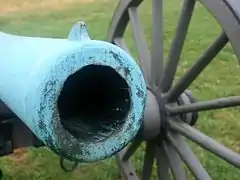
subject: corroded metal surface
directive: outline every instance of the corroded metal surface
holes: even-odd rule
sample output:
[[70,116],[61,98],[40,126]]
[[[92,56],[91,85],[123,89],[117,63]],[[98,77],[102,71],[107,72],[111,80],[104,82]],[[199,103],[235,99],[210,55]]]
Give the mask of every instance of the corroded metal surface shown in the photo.
[[[122,149],[136,134],[141,127],[146,98],[146,86],[141,71],[133,59],[121,49],[107,42],[92,40],[88,37],[84,23],[80,22],[75,25],[70,33],[68,39],[57,39],[33,37],[26,37],[0,33],[0,52],[1,56],[0,61],[1,66],[0,77],[0,98],[33,132],[40,139],[49,147],[58,154],[62,155],[71,160],[85,162],[100,160],[108,157]],[[108,137],[103,141],[95,142],[78,139],[65,130],[60,122],[59,112],[57,106],[57,101],[64,83],[68,77],[82,68],[89,65],[101,65],[113,68],[128,84],[130,93],[131,107],[129,112],[118,132]]]

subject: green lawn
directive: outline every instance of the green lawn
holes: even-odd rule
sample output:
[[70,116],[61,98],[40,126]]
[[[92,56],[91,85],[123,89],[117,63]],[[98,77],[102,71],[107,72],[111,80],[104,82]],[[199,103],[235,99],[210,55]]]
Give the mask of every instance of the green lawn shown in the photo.
[[[68,8],[54,9],[48,8],[30,12],[13,12],[0,15],[0,30],[2,31],[24,35],[50,37],[67,37],[72,26],[76,21],[81,20],[85,21],[87,25],[89,33],[92,39],[99,39],[104,40],[107,34],[108,27],[113,13],[116,2],[111,0],[100,1],[69,6]],[[0,165],[4,172],[4,180],[21,180],[34,179],[43,180],[47,179],[52,180],[63,180],[67,179],[80,180],[114,180],[121,179],[113,158],[92,164],[82,165],[75,171],[70,173],[64,173],[58,164],[58,157],[46,148],[35,149],[29,148],[26,154],[22,154],[22,157],[16,156],[12,156],[1,158]],[[230,45],[228,45],[216,58],[212,63],[196,81],[190,88],[197,99],[201,100],[233,95],[239,95],[240,89],[240,80],[239,67]],[[220,28],[216,22],[206,10],[198,3],[194,15],[182,56],[181,62],[178,73],[178,78],[187,69],[215,38],[220,32]],[[201,113],[197,124],[197,128],[232,149],[240,153],[240,108],[221,110]],[[199,158],[214,180],[240,180],[240,170],[235,168],[190,142],[190,145]],[[166,0],[164,9],[165,13],[164,21],[165,23],[165,32],[164,36],[165,40],[164,48],[167,55],[172,36],[174,32],[176,25],[180,2],[179,0]],[[146,38],[150,48],[151,36],[151,23],[150,19],[151,13],[151,6],[150,1],[145,1],[140,10],[141,18]],[[138,173],[142,164],[142,159],[143,151],[140,149],[133,159]],[[126,32],[126,41],[134,57],[136,56],[134,49],[130,28]],[[193,179],[192,178],[189,172],[189,179]]]

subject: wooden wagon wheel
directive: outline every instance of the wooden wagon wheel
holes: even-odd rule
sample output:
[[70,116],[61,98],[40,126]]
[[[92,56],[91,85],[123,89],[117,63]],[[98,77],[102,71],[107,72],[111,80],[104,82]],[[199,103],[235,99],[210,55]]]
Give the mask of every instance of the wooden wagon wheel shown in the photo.
[[123,36],[129,22],[133,30],[133,36],[136,46],[138,59],[148,87],[148,96],[143,125],[138,137],[133,140],[131,144],[116,155],[118,166],[125,179],[132,180],[140,179],[136,174],[135,170],[129,159],[135,152],[142,142],[146,142],[146,148],[142,172],[141,179],[146,180],[150,179],[151,174],[154,161],[156,159],[158,179],[165,180],[170,178],[169,169],[173,178],[179,180],[187,179],[185,171],[182,162],[184,162],[196,179],[207,180],[211,178],[190,149],[185,141],[185,137],[191,140],[200,146],[213,153],[238,168],[240,168],[240,155],[222,145],[193,127],[197,120],[199,111],[205,111],[236,106],[240,106],[240,96],[232,97],[196,102],[188,89],[192,83],[210,63],[213,59],[225,46],[229,41],[239,60],[240,58],[240,1],[236,0],[199,0],[202,5],[215,17],[222,29],[222,33],[215,40],[196,61],[194,65],[173,85],[173,82],[179,62],[180,57],[191,19],[196,4],[196,0],[183,0],[182,7],[176,30],[167,59],[166,64],[164,64],[163,47],[163,0],[152,0],[152,46],[151,53],[149,53],[143,35],[138,14],[138,7],[144,0],[120,0],[112,20],[107,39],[110,42],[129,52],[123,40]]

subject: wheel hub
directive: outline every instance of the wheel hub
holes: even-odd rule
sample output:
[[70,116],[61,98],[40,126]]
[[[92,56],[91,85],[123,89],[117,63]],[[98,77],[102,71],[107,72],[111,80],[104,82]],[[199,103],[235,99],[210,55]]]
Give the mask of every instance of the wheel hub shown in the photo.
[[198,118],[198,114],[197,112],[185,113],[178,115],[173,115],[175,116],[170,115],[165,107],[166,105],[175,106],[183,105],[188,104],[195,103],[196,101],[191,92],[191,91],[188,90],[181,94],[181,95],[175,102],[169,103],[168,103],[164,97],[164,95],[155,89],[151,88],[152,89],[148,88],[147,97],[147,102],[145,111],[144,115],[143,124],[139,132],[138,138],[145,140],[149,140],[154,138],[158,136],[164,136],[166,128],[167,128],[166,123],[169,117],[173,118],[180,119],[193,127],[196,123]]
[[[191,92],[191,91],[188,90],[186,91],[182,94],[178,100],[178,105],[182,105],[189,104],[197,102],[195,98],[193,96]],[[181,119],[188,124],[192,126],[194,126],[196,124],[198,117],[198,113],[196,112],[191,112],[193,113],[180,114]]]

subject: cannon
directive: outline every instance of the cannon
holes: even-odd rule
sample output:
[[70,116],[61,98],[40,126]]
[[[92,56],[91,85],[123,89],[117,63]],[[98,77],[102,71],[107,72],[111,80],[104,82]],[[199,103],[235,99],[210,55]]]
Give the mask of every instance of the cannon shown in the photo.
[[[5,152],[11,153],[11,146],[10,135],[13,134],[13,147],[34,145],[38,147],[45,144],[61,156],[77,162],[90,162],[109,157],[115,154],[118,167],[124,179],[129,180],[138,180],[139,178],[132,163],[131,158],[140,146],[145,143],[146,145],[143,167],[141,171],[141,180],[150,180],[153,170],[153,164],[156,163],[157,178],[161,180],[173,179],[182,180],[188,179],[186,169],[190,170],[195,179],[204,180],[212,179],[209,174],[189,147],[186,141],[188,139],[236,167],[240,169],[240,155],[219,143],[194,127],[198,121],[199,112],[239,106],[240,102],[240,96],[227,97],[202,101],[197,101],[188,88],[228,43],[232,46],[238,60],[240,59],[240,5],[238,0],[183,0],[179,18],[168,55],[164,57],[163,44],[164,40],[163,31],[163,0],[152,0],[152,47],[150,53],[144,39],[144,34],[139,20],[138,9],[144,0],[120,0],[112,19],[106,40],[109,43],[90,40],[82,23],[78,23],[72,30],[67,40],[19,37],[10,35],[2,34],[2,37],[6,38],[3,48],[18,38],[24,41],[18,44],[25,46],[24,40],[38,42],[35,46],[29,45],[24,53],[15,47],[16,52],[8,51],[15,56],[14,63],[7,63],[10,72],[5,68],[0,77],[4,78],[1,82],[0,98],[3,102],[0,115],[7,121],[2,121],[1,125],[5,131]],[[174,82],[182,51],[194,11],[197,3],[201,3],[215,18],[221,27],[221,32],[177,82]],[[73,60],[69,65],[74,65],[75,68],[86,67],[85,73],[94,76],[85,76],[79,69],[80,75],[76,77],[80,82],[78,92],[65,90],[57,96],[59,100],[58,104],[59,114],[65,132],[69,131],[68,137],[80,137],[79,143],[59,134],[55,131],[60,125],[55,128],[51,122],[56,118],[52,107],[57,101],[49,94],[41,101],[44,85],[38,83],[47,83],[45,78],[66,81],[66,88],[75,82],[74,78],[68,81],[64,69],[65,65],[57,63],[64,62],[53,56],[68,51],[67,45],[77,47],[77,52],[82,52],[83,57],[93,57],[89,54],[100,52],[83,50],[82,47],[90,47],[95,44],[98,50],[104,50],[102,58],[96,60],[92,58],[77,65],[73,63],[76,56],[66,56]],[[16,81],[21,78],[12,73],[19,57],[23,58],[22,53],[30,59],[24,61],[31,63],[35,62],[32,56],[35,52],[35,57],[44,55],[45,63],[40,60],[33,70],[26,64],[17,71],[23,74],[28,73],[29,77],[22,82]],[[124,41],[124,35],[128,25],[132,27],[140,69],[131,57],[131,53]],[[45,113],[43,124],[35,124],[41,118],[36,119],[40,102],[47,103],[45,110],[39,111]],[[80,116],[68,116],[77,113],[73,107],[79,107],[80,115],[84,115],[90,124],[84,121],[79,121],[81,127],[76,129],[76,121],[71,120],[77,118],[81,120]],[[103,81],[112,90],[100,88],[101,92],[96,92],[95,84]],[[109,117],[113,120],[102,127],[99,114]],[[97,138],[101,142],[89,152],[86,144],[95,142]],[[128,112],[129,118],[112,118],[124,112]],[[47,134],[42,128],[34,129],[37,127],[48,127],[46,132],[51,132],[50,136],[54,137],[49,141]],[[57,65],[53,72],[57,73],[57,77],[51,75],[50,68],[53,64]],[[86,88],[91,79],[94,79],[94,89]],[[122,57],[123,63],[116,65],[117,54]],[[19,132],[25,132],[27,139],[23,140],[18,136]],[[14,79],[15,87],[4,74]],[[101,70],[98,63],[103,63],[107,66]],[[11,120],[15,115],[19,116],[20,121]],[[99,113],[103,107],[108,109],[103,114]],[[110,69],[115,70],[118,75],[110,74]],[[61,89],[59,83],[56,89],[49,92],[54,92]],[[32,84],[26,86],[29,79],[33,79]],[[106,56],[105,51],[109,53],[109,48],[114,52]],[[72,145],[80,148],[73,152]],[[122,125],[119,119],[124,119],[126,124]],[[103,61],[110,56],[113,61]],[[64,142],[57,140],[57,134]],[[13,130],[8,125],[14,123]],[[124,129],[128,123],[130,129]],[[70,144],[70,148],[61,143]],[[49,54],[49,62],[45,59]],[[124,79],[118,80],[119,75]],[[106,103],[106,94],[109,98]],[[97,105],[97,108],[88,105]],[[102,74],[106,75],[101,80]],[[107,106],[107,102],[113,106]],[[100,143],[100,149],[96,149]],[[24,94],[25,98],[19,96]],[[96,98],[101,98],[95,102]],[[56,48],[61,46],[60,50]],[[126,90],[129,89],[129,95]]]
[[[120,48],[110,43],[96,40],[91,40],[88,35],[84,22],[78,22],[73,27],[67,39],[28,37],[0,33],[0,52],[1,56],[0,60],[1,68],[0,76],[2,80],[0,84],[0,94],[1,104],[0,115],[1,119],[0,128],[5,132],[2,136],[3,155],[11,153],[13,149],[34,144],[37,146],[45,145],[60,156],[76,162],[90,162],[104,159],[116,153],[126,146],[133,137],[135,137],[142,123],[143,115],[146,99],[146,85],[139,67],[133,59],[124,51]],[[22,122],[23,125],[13,126],[22,123],[7,120],[16,117]],[[15,133],[19,134],[14,136],[14,141],[11,137]],[[24,132],[29,135],[23,136]],[[19,127],[23,129],[15,129]]]

